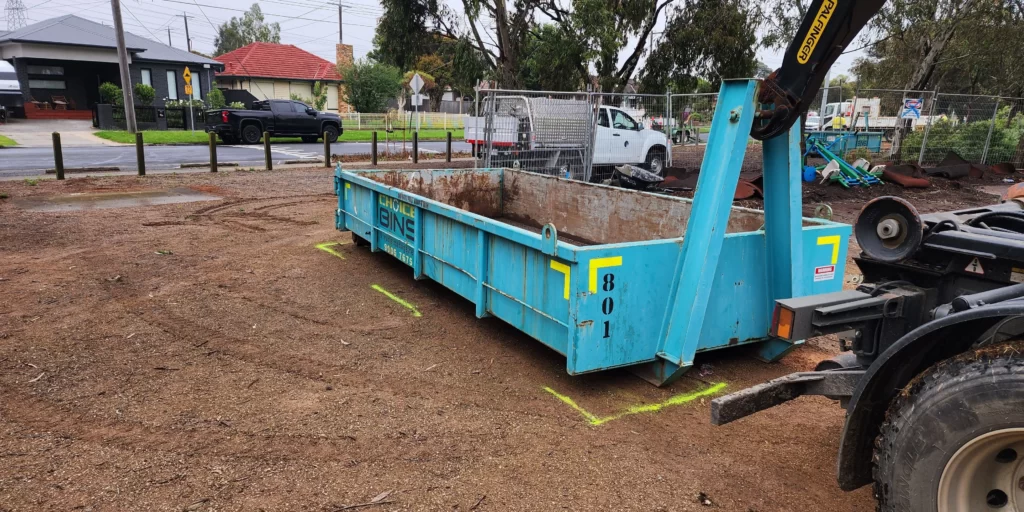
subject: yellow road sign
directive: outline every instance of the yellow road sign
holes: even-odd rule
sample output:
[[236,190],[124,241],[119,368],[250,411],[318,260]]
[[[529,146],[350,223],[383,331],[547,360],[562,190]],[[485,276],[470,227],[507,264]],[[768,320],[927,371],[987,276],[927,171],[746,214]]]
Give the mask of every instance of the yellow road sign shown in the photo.
[[191,96],[193,93],[193,86],[191,85],[185,85],[185,93],[187,96]]
[[183,73],[183,78],[185,83],[187,87],[191,85],[191,77],[192,75],[189,68],[186,66]]

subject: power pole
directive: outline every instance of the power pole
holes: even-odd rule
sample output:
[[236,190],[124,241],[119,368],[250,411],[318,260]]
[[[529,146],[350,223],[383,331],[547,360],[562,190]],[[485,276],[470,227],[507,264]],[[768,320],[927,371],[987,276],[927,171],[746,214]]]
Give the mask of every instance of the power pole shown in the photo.
[[137,133],[137,128],[129,67],[119,0],[111,0],[114,27],[116,36],[121,81],[127,129],[129,133]]
[[184,26],[186,34],[187,50],[191,52],[191,41],[189,33],[188,23],[187,21],[190,17],[185,12],[182,16],[184,20]]
[[343,5],[339,1],[338,7],[339,37],[339,43],[343,43]]
[[22,0],[7,0],[5,7],[5,10],[7,18],[7,27],[8,31],[14,31],[26,26],[26,8]]
[[169,46],[173,46],[172,40],[171,37],[171,31],[170,27],[167,28],[168,40],[168,44]]

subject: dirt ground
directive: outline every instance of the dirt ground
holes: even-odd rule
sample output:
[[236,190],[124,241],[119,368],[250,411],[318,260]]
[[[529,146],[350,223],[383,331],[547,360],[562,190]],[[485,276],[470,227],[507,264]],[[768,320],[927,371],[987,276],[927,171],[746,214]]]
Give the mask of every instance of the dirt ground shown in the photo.
[[[548,386],[600,417],[725,383],[727,392],[812,366],[836,349],[828,340],[807,344],[776,364],[760,363],[739,349],[698,357],[696,370],[662,390],[620,370],[570,378],[563,357],[496,319],[477,320],[471,305],[433,282],[412,280],[410,269],[388,256],[353,245],[349,234],[334,231],[330,170],[301,170],[100,178],[0,184],[0,255],[0,510],[336,510],[378,499],[376,504],[358,510],[726,510],[731,511],[870,510],[874,504],[868,487],[846,494],[835,486],[834,467],[843,411],[831,400],[809,397],[722,427],[710,426],[707,398],[591,426],[581,415],[543,389]],[[219,195],[223,200],[63,213],[28,212],[14,204],[27,198],[81,193],[181,188]],[[376,284],[417,307],[421,318],[371,288]],[[865,198],[831,202],[840,220]],[[935,191],[907,196],[917,204],[934,192],[936,206],[952,199]],[[985,204],[993,198],[972,192],[952,200]],[[330,253],[315,246],[335,241]]]

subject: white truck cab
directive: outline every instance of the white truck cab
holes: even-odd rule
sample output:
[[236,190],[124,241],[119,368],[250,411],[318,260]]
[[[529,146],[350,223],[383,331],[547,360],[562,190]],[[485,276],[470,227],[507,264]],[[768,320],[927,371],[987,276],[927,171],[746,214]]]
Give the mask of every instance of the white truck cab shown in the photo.
[[661,174],[664,169],[668,144],[667,137],[664,133],[647,128],[623,110],[616,107],[603,106],[599,112],[597,122],[593,165],[616,165],[629,164],[640,165],[654,173]]

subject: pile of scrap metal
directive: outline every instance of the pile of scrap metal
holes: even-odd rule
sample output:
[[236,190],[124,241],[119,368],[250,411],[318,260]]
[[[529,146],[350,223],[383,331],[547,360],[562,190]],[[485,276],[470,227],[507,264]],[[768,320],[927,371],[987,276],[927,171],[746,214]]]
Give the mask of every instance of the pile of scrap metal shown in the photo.
[[835,145],[843,143],[845,136],[840,136],[830,143],[819,140],[808,140],[805,156],[816,155],[824,159],[826,164],[817,168],[806,166],[804,180],[813,181],[816,172],[820,172],[822,178],[821,183],[828,181],[836,182],[846,188],[853,186],[867,186],[884,184],[878,177],[882,170],[878,167],[869,171],[870,164],[865,159],[859,159],[852,164],[846,161],[834,153],[832,149]]
[[[633,165],[626,164],[615,168],[610,179],[602,180],[602,184],[634,190],[672,194],[682,191],[693,191],[696,187],[699,171],[689,171],[679,168],[664,168],[664,177]],[[753,173],[747,172],[741,174],[734,196],[734,200],[763,197],[762,176],[760,172]]]
[[[688,171],[684,169],[671,167],[664,170],[664,180],[660,183],[660,187],[667,192],[690,191],[695,189],[700,171]],[[763,197],[763,177],[761,171],[743,171],[739,178],[733,199],[738,200]]]
[[1007,178],[1015,173],[1015,169],[1012,163],[999,163],[991,165],[972,164],[951,150],[938,165],[933,167],[923,167],[915,163],[886,165],[882,174],[883,179],[899,184],[906,188],[924,188],[930,186],[930,178],[941,178],[955,180],[967,177],[979,180],[987,174]]

